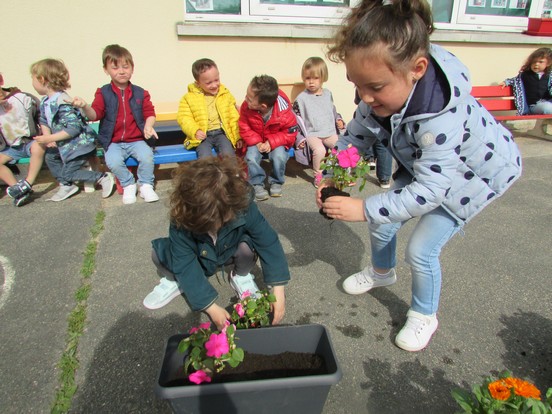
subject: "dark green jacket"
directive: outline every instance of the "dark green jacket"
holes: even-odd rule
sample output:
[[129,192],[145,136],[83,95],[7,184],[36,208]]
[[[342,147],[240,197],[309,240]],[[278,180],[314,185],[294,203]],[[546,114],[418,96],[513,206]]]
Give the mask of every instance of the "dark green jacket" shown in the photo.
[[251,201],[248,208],[234,220],[222,227],[218,233],[216,245],[208,234],[195,234],[186,230],[178,229],[172,222],[169,229],[169,237],[152,240],[152,244],[161,263],[174,274],[180,288],[194,311],[202,311],[214,303],[218,296],[217,291],[212,287],[207,278],[213,274],[234,256],[238,246],[242,241],[247,243],[259,256],[265,284],[272,286],[287,284],[290,278],[288,264],[282,247],[277,234],[260,212],[255,202]]

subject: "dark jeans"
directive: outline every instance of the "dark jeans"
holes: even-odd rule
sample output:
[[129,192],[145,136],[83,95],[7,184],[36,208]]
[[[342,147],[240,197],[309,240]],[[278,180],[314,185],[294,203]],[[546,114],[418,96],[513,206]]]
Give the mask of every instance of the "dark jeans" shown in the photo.
[[373,157],[377,160],[376,163],[376,175],[379,181],[386,181],[390,180],[392,172],[392,157],[390,153],[384,145],[378,140],[373,144],[371,149],[367,153],[366,151],[365,157]]
[[[234,265],[234,271],[236,275],[245,276],[250,272],[257,260],[257,254],[251,250],[248,244],[243,242],[238,245],[234,256],[224,265]],[[157,269],[158,275],[172,281],[176,281],[175,275],[161,263],[154,249],[152,249],[152,260]]]
[[213,156],[212,149],[214,148],[218,155],[226,154],[231,155],[235,155],[235,151],[233,145],[227,137],[222,129],[217,129],[219,130],[208,131],[207,136],[196,149],[197,154],[198,158],[202,158],[206,157]]
[[96,182],[103,176],[102,172],[91,171],[82,169],[87,160],[91,157],[95,155],[95,150],[89,154],[85,154],[65,162],[64,163],[57,149],[50,148],[46,151],[45,158],[46,163],[51,173],[57,181],[63,185],[70,185],[76,182]]

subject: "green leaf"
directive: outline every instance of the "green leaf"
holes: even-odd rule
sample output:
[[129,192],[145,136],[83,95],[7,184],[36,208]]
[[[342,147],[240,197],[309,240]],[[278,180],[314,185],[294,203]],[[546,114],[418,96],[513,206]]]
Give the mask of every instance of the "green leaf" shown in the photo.
[[240,362],[242,362],[244,358],[244,350],[241,348],[235,348],[232,352],[232,358]]
[[185,353],[190,346],[190,342],[186,340],[181,340],[178,346],[178,351],[181,353]]

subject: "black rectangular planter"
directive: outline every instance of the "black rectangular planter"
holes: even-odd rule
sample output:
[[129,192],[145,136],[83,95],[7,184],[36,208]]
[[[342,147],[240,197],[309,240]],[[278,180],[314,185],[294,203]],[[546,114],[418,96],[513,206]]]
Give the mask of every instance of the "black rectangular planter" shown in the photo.
[[205,413],[244,414],[251,413],[318,414],[322,412],[330,387],[341,379],[342,374],[328,332],[324,326],[316,324],[293,326],[276,326],[264,328],[241,330],[236,331],[236,344],[246,351],[261,354],[277,354],[288,351],[294,352],[315,353],[322,356],[325,360],[327,370],[325,374],[296,377],[225,383],[167,387],[163,386],[176,377],[179,369],[183,366],[184,355],[177,350],[178,344],[186,335],[182,334],[172,336],[168,341],[162,366],[155,392],[160,398],[168,400],[175,413]]

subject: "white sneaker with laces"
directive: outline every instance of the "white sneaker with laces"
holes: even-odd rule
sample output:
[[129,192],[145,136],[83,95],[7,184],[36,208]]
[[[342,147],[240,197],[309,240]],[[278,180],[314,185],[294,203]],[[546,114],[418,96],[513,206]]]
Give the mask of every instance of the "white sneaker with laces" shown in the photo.
[[372,289],[377,287],[388,286],[395,283],[397,279],[395,270],[391,269],[387,277],[379,277],[375,275],[372,266],[368,266],[360,272],[359,272],[350,276],[344,281],[342,286],[346,293],[355,295],[365,293]]
[[244,276],[237,275],[232,271],[229,276],[231,286],[236,293],[240,300],[245,292],[249,292],[250,296],[254,298],[258,297],[259,288],[258,287],[254,280],[254,276],[250,273]]
[[166,278],[161,278],[160,283],[147,295],[143,301],[143,305],[148,309],[158,309],[165,306],[173,299],[180,295],[180,291],[178,285],[176,281],[171,281]]
[[109,172],[106,172],[98,181],[102,188],[102,198],[106,198],[110,196],[113,192],[115,188],[115,180],[113,174]]
[[152,185],[148,184],[144,184],[140,186],[140,197],[144,199],[145,202],[154,202],[159,200],[159,197],[154,190]]
[[58,190],[57,193],[52,196],[49,200],[50,201],[58,202],[66,199],[75,194],[79,191],[79,187],[74,184],[68,185],[62,185],[64,184],[60,185]]
[[136,202],[136,184],[132,184],[123,188],[123,196],[122,198],[123,204],[132,204]]
[[407,320],[404,326],[395,338],[395,342],[398,347],[407,351],[415,352],[421,350],[427,346],[432,336],[438,328],[438,321],[436,315],[425,315],[410,309],[407,313]]

